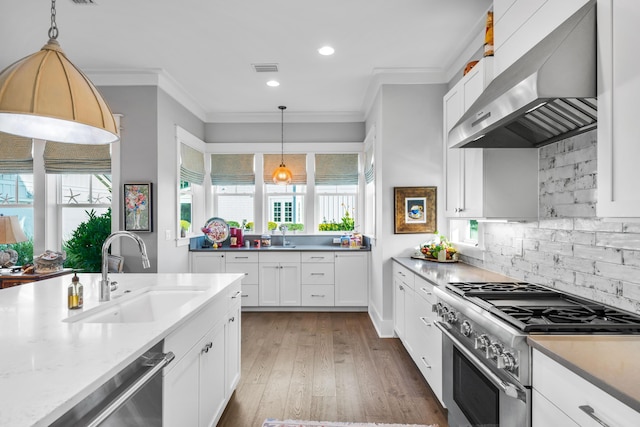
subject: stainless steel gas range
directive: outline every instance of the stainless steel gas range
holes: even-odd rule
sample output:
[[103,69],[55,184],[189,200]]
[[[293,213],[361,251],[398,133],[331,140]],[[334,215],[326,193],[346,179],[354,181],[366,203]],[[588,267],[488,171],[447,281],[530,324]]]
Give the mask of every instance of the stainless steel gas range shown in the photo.
[[449,410],[449,426],[531,426],[531,350],[526,341],[527,334],[640,333],[640,316],[534,284],[519,282],[455,282],[434,290],[439,300],[435,308],[440,319],[434,323],[443,332],[443,400]]

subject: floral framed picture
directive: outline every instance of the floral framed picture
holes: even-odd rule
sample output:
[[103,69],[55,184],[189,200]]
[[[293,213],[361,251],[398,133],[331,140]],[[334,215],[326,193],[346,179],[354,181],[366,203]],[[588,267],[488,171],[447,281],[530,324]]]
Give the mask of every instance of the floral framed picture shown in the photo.
[[395,225],[394,234],[434,233],[437,229],[436,206],[436,187],[394,187],[395,209]]
[[124,229],[128,231],[145,232],[152,232],[152,183],[132,183],[130,184],[124,184]]

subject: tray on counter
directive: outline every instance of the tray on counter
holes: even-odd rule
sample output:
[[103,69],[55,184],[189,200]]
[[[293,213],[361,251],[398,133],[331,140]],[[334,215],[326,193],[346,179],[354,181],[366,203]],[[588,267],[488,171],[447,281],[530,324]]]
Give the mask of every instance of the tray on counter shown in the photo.
[[422,255],[418,255],[414,254],[415,255],[411,255],[411,258],[416,259],[426,260],[428,261],[440,263],[456,263],[460,261],[458,260],[451,260],[439,261],[438,259],[434,258],[428,258]]

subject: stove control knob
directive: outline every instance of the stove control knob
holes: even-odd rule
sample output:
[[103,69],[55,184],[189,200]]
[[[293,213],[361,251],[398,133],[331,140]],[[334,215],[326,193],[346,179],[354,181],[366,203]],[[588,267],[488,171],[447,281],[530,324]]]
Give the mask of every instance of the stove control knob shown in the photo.
[[486,350],[486,358],[489,359],[498,360],[500,356],[503,352],[503,348],[502,344],[495,342],[494,341]]
[[510,351],[505,351],[499,355],[497,359],[497,367],[500,369],[504,369],[508,371],[513,371],[516,366],[516,361],[515,357]]
[[445,320],[447,319],[447,315],[449,311],[449,309],[448,307],[443,305],[439,313],[440,316]]
[[475,349],[478,349],[483,350],[487,349],[490,344],[490,340],[488,336],[485,334],[481,334],[475,338]]
[[464,336],[468,337],[471,335],[472,331],[472,327],[469,321],[465,320],[462,324],[460,328],[461,332]]
[[457,317],[457,313],[453,310],[451,310],[447,315],[446,319],[448,323],[453,324],[455,324],[456,323],[458,319]]

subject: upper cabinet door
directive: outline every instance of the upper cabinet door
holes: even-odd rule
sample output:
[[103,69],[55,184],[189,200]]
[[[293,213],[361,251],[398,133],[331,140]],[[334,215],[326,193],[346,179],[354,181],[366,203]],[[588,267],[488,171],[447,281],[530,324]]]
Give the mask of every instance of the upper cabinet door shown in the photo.
[[640,96],[640,75],[637,69],[637,49],[640,39],[637,27],[640,20],[640,3],[636,0],[599,0],[597,9],[598,19],[598,131],[598,192],[597,215],[601,217],[640,217],[640,191],[638,191],[638,159],[640,159],[640,146],[638,142],[637,103]]

